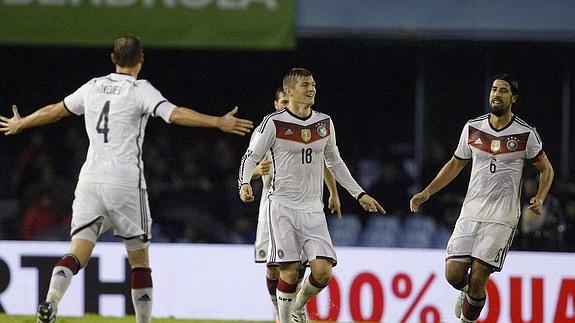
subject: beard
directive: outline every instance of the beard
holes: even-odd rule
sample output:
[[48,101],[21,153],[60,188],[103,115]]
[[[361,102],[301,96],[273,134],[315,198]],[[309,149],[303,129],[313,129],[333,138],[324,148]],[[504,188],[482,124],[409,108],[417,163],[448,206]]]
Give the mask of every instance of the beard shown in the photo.
[[507,113],[510,109],[509,110],[510,106],[506,106],[494,107],[492,104],[490,107],[490,113],[498,117],[500,117]]

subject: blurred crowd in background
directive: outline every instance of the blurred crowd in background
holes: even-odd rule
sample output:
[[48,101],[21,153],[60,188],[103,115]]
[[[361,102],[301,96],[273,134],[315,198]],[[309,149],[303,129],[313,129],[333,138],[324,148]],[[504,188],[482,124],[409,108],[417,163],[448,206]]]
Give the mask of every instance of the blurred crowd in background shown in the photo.
[[[513,247],[522,250],[575,251],[575,133],[572,126],[566,139],[562,132],[571,122],[563,122],[566,93],[575,93],[575,81],[564,85],[564,75],[575,74],[575,64],[567,64],[575,52],[575,48],[559,44],[498,42],[396,42],[368,40],[301,39],[295,51],[225,51],[148,49],[144,43],[146,59],[141,77],[152,82],[171,102],[220,116],[237,104],[240,108],[238,116],[260,123],[264,115],[273,112],[273,95],[286,70],[295,66],[306,67],[314,73],[317,89],[315,109],[329,114],[335,122],[339,150],[354,176],[369,194],[382,203],[389,214],[373,216],[365,214],[354,199],[340,186],[339,191],[344,215],[341,220],[326,212],[335,245],[444,248],[458,215],[468,185],[470,165],[447,187],[426,203],[417,215],[409,213],[409,200],[413,193],[429,182],[452,155],[465,121],[484,114],[491,76],[498,72],[512,72],[521,82],[520,104],[513,109],[522,119],[537,128],[556,175],[543,215],[535,216],[524,210]],[[250,138],[228,135],[212,129],[188,129],[166,124],[153,117],[148,124],[143,152],[150,205],[154,222],[154,242],[224,243],[252,243],[255,235],[258,202],[243,204],[237,194],[238,168]],[[25,131],[17,136],[0,138],[0,239],[68,239],[73,192],[88,145],[82,117],[70,117],[55,124]],[[73,48],[49,47],[0,47],[0,69],[5,77],[0,77],[0,115],[11,116],[11,104],[18,104],[22,115],[27,115],[46,104],[57,102],[90,79],[113,71],[109,48]],[[522,200],[526,206],[536,187],[534,168],[526,165]],[[416,148],[415,129],[419,117],[423,124],[421,148]],[[259,179],[253,189],[258,199],[262,195]],[[103,240],[116,240],[108,233]],[[422,111],[416,112],[417,104],[423,105]]]
[[[232,243],[249,244],[254,242],[257,219],[258,202],[247,204],[241,203],[237,193],[237,171],[240,159],[247,145],[248,138],[226,136],[214,130],[200,130],[170,129],[159,121],[153,119],[148,126],[148,133],[144,147],[145,174],[148,185],[149,200],[154,221],[153,241],[181,243]],[[368,192],[382,202],[388,215],[368,215],[362,211],[355,200],[340,185],[339,192],[344,216],[340,219],[326,210],[329,226],[335,245],[359,246],[444,248],[457,218],[466,190],[470,166],[449,186],[426,203],[422,211],[415,215],[409,212],[409,199],[418,188],[415,184],[416,173],[411,145],[399,142],[376,150],[368,154],[343,155],[355,177]],[[88,146],[81,118],[59,123],[58,135],[54,135],[53,126],[28,131],[10,142],[0,157],[0,173],[3,185],[0,195],[0,239],[43,240],[68,240],[74,186]],[[537,188],[537,180],[534,168],[527,166],[523,183],[523,195],[524,207],[513,249],[539,251],[575,251],[575,182],[557,178],[545,204],[545,212],[538,217],[526,209],[530,197],[534,195]],[[428,183],[453,153],[440,144],[435,143],[430,147],[421,175],[423,183]],[[261,196],[261,185],[258,179],[253,187],[257,197]],[[109,233],[101,238],[105,241],[118,241]]]

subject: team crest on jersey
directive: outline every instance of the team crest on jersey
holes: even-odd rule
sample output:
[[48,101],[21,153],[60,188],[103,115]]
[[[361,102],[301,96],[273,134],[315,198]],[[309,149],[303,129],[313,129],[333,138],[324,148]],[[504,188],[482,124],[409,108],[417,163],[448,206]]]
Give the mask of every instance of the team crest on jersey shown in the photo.
[[495,139],[491,141],[491,145],[490,147],[492,151],[492,152],[496,153],[500,151],[501,149],[501,141],[497,139]]
[[515,151],[517,150],[519,145],[518,140],[514,137],[509,137],[507,141],[506,146],[509,151]]
[[311,130],[309,129],[301,129],[301,137],[304,142],[308,142],[310,141],[312,137]]
[[316,130],[317,130],[318,135],[321,137],[325,137],[327,134],[327,130],[324,124],[322,123],[318,125]]

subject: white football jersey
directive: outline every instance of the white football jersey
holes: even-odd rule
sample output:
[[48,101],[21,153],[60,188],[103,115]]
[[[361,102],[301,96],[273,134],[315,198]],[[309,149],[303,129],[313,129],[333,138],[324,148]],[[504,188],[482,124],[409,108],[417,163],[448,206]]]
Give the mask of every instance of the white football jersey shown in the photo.
[[142,156],[142,149],[145,129],[149,116],[159,116],[169,123],[170,117],[175,105],[169,102],[147,80],[137,80],[132,75],[112,73],[106,76],[95,78],[86,83],[72,94],[64,98],[64,105],[72,114],[79,115],[85,114],[85,126],[90,142],[86,160],[79,175],[79,182],[103,183],[136,187],[146,189]]
[[271,174],[271,187],[268,193],[280,203],[292,209],[314,212],[323,211],[323,198],[324,162],[332,171],[336,180],[356,198],[364,191],[353,178],[340,156],[336,143],[335,129],[333,123],[328,115],[312,110],[310,115],[306,118],[301,118],[293,114],[286,108],[265,117],[262,122],[256,129],[248,149],[241,162],[239,178],[239,185],[249,183],[256,165],[268,151],[271,158],[273,170]]
[[454,157],[465,160],[472,159],[472,169],[467,193],[462,208],[460,216],[483,222],[494,222],[516,227],[520,214],[521,180],[525,159],[535,163],[543,158],[542,143],[536,130],[520,119],[515,116],[507,126],[499,130],[493,128],[489,121],[489,113],[469,121],[464,127]]

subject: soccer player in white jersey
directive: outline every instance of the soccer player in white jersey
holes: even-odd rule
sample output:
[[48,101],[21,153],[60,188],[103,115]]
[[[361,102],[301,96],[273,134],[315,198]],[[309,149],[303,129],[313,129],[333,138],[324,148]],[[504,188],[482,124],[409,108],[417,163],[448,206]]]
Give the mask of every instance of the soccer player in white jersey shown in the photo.
[[542,143],[536,130],[512,113],[512,106],[517,102],[519,89],[518,82],[510,74],[500,74],[494,77],[489,97],[490,113],[469,121],[464,127],[455,154],[439,172],[433,181],[422,191],[414,195],[410,202],[411,212],[417,212],[420,205],[451,182],[471,159],[472,161],[471,175],[467,193],[458,219],[447,247],[445,274],[446,280],[455,288],[462,291],[456,303],[455,313],[461,322],[476,322],[486,301],[486,284],[491,274],[501,270],[515,232],[520,215],[520,197],[522,170],[526,161],[534,165],[540,172],[538,189],[536,195],[531,197],[529,209],[538,214],[542,213],[543,204],[552,183],[554,171],[542,148]]
[[[339,154],[336,143],[334,124],[328,115],[312,110],[316,93],[316,84],[312,75],[307,69],[295,68],[288,71],[283,79],[283,87],[290,100],[287,108],[266,116],[258,127],[241,162],[239,178],[239,195],[243,202],[253,202],[254,197],[250,181],[257,164],[268,151],[270,153],[273,169],[271,188],[268,193],[268,212],[270,227],[270,251],[267,262],[279,262],[280,276],[277,289],[277,298],[280,322],[302,322],[306,321],[305,304],[328,285],[331,278],[332,267],[338,262],[328,230],[322,202],[324,170],[324,160],[338,182],[353,195],[367,212],[386,212],[377,201],[365,193],[353,178]],[[298,272],[302,250],[310,261],[311,273],[303,282],[301,290],[296,294]]]
[[[267,262],[267,257],[269,246],[269,225],[267,212],[268,208],[268,202],[267,193],[271,187],[272,179],[270,173],[272,170],[271,156],[267,153],[257,166],[252,176],[252,180],[261,177],[262,183],[262,193],[260,202],[255,244],[255,263],[266,263],[266,283],[269,295],[272,302],[276,320],[279,320],[276,291],[279,280],[279,268],[277,263],[271,263]],[[338,217],[341,217],[341,205],[337,190],[336,180],[328,169],[324,169],[325,178],[324,179],[330,195],[328,201],[328,207],[332,213],[336,213]],[[274,101],[274,107],[277,112],[287,107],[289,99],[281,86],[276,91]],[[298,276],[298,283],[303,279],[305,272],[305,265],[301,265]]]
[[131,268],[132,299],[138,323],[151,322],[152,304],[152,279],[147,247],[151,238],[151,219],[143,171],[142,150],[145,127],[149,117],[161,117],[165,122],[191,127],[216,127],[225,132],[241,135],[250,132],[251,121],[234,118],[237,107],[222,117],[206,115],[187,108],[176,106],[167,100],[147,81],[137,79],[144,60],[142,45],[136,37],[125,36],[116,40],[111,58],[116,67],[116,72],[105,76],[92,79],[62,101],[42,108],[28,116],[21,118],[15,105],[12,118],[0,117],[0,131],[8,135],[16,134],[27,128],[35,127],[51,123],[72,115],[84,115],[86,131],[90,142],[86,160],[80,173],[75,195],[71,228],[71,250],[55,265],[46,299],[38,308],[38,322],[45,323],[55,322],[58,305],[75,274],[85,266],[100,235],[111,228],[115,235],[123,238]]

